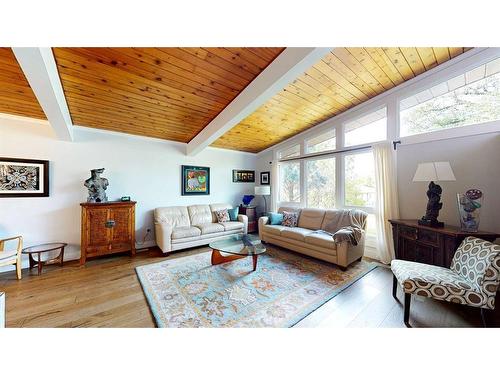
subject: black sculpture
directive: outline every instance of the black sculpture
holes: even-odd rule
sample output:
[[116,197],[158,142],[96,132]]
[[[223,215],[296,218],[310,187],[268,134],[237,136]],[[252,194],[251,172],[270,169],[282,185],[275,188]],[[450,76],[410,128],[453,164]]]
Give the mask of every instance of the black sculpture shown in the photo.
[[109,184],[108,179],[100,177],[100,174],[104,172],[105,168],[95,169],[91,170],[91,177],[84,182],[84,186],[88,188],[89,195],[86,202],[98,203],[103,202],[107,202],[107,196],[105,191]]
[[434,227],[443,227],[444,223],[437,220],[439,215],[439,211],[442,207],[442,202],[440,200],[442,192],[442,188],[438,185],[431,181],[429,184],[427,193],[428,201],[426,209],[426,214],[417,222],[421,225],[429,226]]

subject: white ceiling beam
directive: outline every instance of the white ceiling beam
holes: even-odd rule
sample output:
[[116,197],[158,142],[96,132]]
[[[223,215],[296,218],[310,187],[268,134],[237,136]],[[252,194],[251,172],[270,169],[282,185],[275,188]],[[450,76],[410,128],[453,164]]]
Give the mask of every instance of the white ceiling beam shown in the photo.
[[186,145],[186,154],[190,156],[194,156],[211,144],[220,137],[257,109],[269,99],[283,89],[292,81],[323,57],[332,49],[330,48],[287,48],[265,69],[222,111],[195,137]]
[[25,47],[13,47],[12,49],[41,107],[57,136],[60,140],[69,141],[73,141],[73,127],[71,118],[53,54],[51,48]]

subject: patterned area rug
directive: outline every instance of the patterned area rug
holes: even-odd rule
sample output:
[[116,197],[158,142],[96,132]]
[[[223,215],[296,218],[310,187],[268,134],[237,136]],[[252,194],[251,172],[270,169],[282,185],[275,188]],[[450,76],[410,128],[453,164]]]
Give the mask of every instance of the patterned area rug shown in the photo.
[[169,260],[154,264],[137,267],[136,271],[158,327],[291,327],[377,266],[366,262],[356,262],[344,272],[334,265],[286,251],[269,248],[266,253],[259,256],[257,270],[251,273],[253,260],[249,257],[218,265],[212,266],[210,262],[210,252]]

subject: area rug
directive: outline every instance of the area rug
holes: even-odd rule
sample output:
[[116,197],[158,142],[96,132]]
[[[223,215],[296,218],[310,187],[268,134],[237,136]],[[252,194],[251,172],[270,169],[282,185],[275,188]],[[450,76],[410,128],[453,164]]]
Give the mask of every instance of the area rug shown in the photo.
[[252,273],[252,259],[249,257],[218,265],[212,266],[210,262],[211,252],[198,254],[137,267],[136,271],[158,327],[291,327],[377,266],[372,263],[364,262],[356,262],[344,272],[334,265],[297,254],[269,247],[267,252],[259,256],[257,270]]

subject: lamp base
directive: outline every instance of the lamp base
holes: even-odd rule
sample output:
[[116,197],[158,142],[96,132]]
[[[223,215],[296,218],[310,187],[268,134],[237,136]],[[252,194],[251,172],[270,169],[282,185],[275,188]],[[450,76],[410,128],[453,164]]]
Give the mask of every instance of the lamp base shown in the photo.
[[421,225],[425,226],[441,228],[444,227],[444,222],[441,222],[437,220],[429,219],[422,217],[422,219],[418,220],[418,224]]

